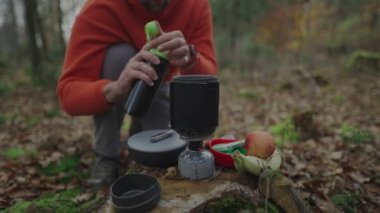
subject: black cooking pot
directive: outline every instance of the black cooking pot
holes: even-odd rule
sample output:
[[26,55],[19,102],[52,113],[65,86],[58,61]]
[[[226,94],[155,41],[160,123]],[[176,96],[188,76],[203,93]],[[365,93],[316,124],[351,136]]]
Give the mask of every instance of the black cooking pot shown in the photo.
[[170,130],[149,130],[138,133],[133,135],[129,138],[127,142],[127,146],[129,153],[129,157],[136,162],[143,165],[155,167],[165,168],[177,165],[178,161],[178,157],[181,152],[186,149],[186,142],[180,139],[179,135],[175,131],[168,129]]
[[181,135],[181,137],[187,140],[195,140],[207,138],[213,135],[218,124],[219,92],[219,83],[216,77],[208,75],[182,75],[173,79],[170,84],[170,114],[171,118],[170,123],[172,128]]

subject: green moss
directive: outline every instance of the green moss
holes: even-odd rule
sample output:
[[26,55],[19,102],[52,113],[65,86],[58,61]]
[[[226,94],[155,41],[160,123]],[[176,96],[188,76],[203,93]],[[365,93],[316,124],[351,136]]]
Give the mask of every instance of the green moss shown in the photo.
[[336,104],[340,104],[339,105],[343,103],[344,101],[344,97],[340,95],[336,95],[332,97],[332,101]]
[[296,142],[300,140],[300,137],[291,119],[287,118],[285,119],[279,123],[273,125],[269,127],[269,132],[271,132],[275,138],[276,144],[281,147],[282,146],[287,142]]
[[23,201],[21,202],[20,202],[16,204],[12,207],[3,211],[0,212],[2,213],[24,213],[26,208],[33,202],[29,201]]
[[9,208],[0,213],[13,213],[36,212],[61,212],[66,213],[87,212],[94,207],[97,203],[101,201],[101,197],[97,197],[84,203],[80,205],[73,202],[73,198],[74,198],[83,193],[82,189],[78,188],[74,189],[67,190],[57,193],[52,193],[46,194],[32,201],[24,201],[20,202]]
[[5,115],[0,115],[0,127],[6,124],[7,120],[7,116]]
[[[283,212],[280,207],[279,207],[275,204],[269,201],[267,202],[263,201],[256,205],[254,203],[239,196],[229,195],[227,195],[213,201],[206,205],[200,212],[210,213],[229,212],[238,212],[242,211],[253,212],[261,212],[278,213]],[[265,210],[265,204],[266,202],[267,206],[268,211]]]
[[265,210],[265,206],[263,207],[257,208],[255,212],[258,213],[278,213],[282,212],[277,206],[270,202],[268,202],[268,211]]
[[57,175],[62,172],[64,172],[66,173],[71,171],[75,169],[78,165],[80,161],[80,158],[76,156],[66,156],[58,163],[50,163],[48,166],[40,168],[41,173],[51,176]]
[[59,110],[61,109],[56,108],[52,108],[54,109],[49,110],[45,113],[46,117],[51,118],[59,116],[61,111]]
[[37,151],[34,149],[25,150],[21,148],[17,147],[18,148],[11,148],[5,151],[0,154],[1,156],[12,160],[16,159],[20,157],[26,156],[31,157],[29,156],[35,157],[37,155]]
[[81,194],[82,190],[78,188],[72,189],[56,193],[50,193],[42,196],[32,201],[24,201],[18,203],[3,212],[19,213],[30,212],[67,212],[74,213],[79,212],[78,205],[73,202],[72,199]]
[[2,97],[9,96],[12,92],[13,91],[12,87],[7,84],[6,84],[2,82],[0,82],[0,97]]
[[15,159],[26,155],[27,154],[25,150],[21,148],[11,148],[7,150],[2,153],[2,157],[3,156],[9,159]]
[[350,55],[345,65],[347,69],[352,71],[356,70],[375,71],[380,71],[380,53],[367,51],[363,50],[357,50],[350,54]]
[[254,210],[255,207],[253,203],[238,196],[228,195],[221,198],[211,202],[203,209],[202,208],[202,212],[208,213],[229,212],[238,212],[241,210]]
[[28,119],[26,122],[27,123],[28,127],[32,127],[40,123],[43,119],[41,115],[36,115],[38,116],[34,116]]
[[6,124],[8,121],[16,119],[19,115],[16,113],[8,113],[4,114],[1,114],[0,117],[0,127],[6,125]]
[[87,171],[79,171],[74,170],[66,172],[64,177],[60,180],[61,183],[65,183],[66,184],[70,182],[74,177],[82,179],[86,179],[90,177],[90,173],[87,169]]
[[343,192],[335,194],[331,197],[332,202],[337,206],[342,208],[346,213],[352,213],[356,212],[356,208],[359,199],[357,195],[349,191],[343,191]]
[[75,197],[80,194],[80,191],[76,190],[68,190],[56,195],[52,194],[42,197],[33,203],[36,209],[39,210],[48,210],[50,209],[55,210],[58,212],[79,212],[75,209],[76,205],[76,204],[72,203],[71,199]]
[[77,156],[65,156],[60,162],[56,163],[51,163],[45,167],[40,167],[39,169],[40,173],[50,176],[55,176],[59,174],[63,174],[62,178],[60,180],[61,183],[69,183],[73,178],[74,177],[82,179],[87,179],[90,175],[89,171],[87,170],[80,170],[80,167],[78,167],[80,163],[80,158]]
[[370,142],[374,141],[375,137],[374,136],[371,132],[363,130],[347,124],[343,124],[340,129],[340,135],[342,138],[344,142],[359,144],[365,142]]
[[99,202],[103,202],[104,201],[101,197],[97,197],[87,202],[83,203],[80,207],[80,212],[89,212],[93,207],[94,209],[94,206],[98,205]]
[[260,94],[257,92],[252,90],[246,89],[240,89],[239,92],[239,96],[251,99],[258,99],[260,98]]

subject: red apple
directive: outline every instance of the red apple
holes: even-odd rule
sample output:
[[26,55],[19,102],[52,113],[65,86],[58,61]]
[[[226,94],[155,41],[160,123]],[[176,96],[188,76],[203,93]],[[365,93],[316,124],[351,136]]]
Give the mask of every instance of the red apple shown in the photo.
[[270,157],[274,152],[275,150],[275,141],[272,135],[269,133],[262,131],[256,131],[248,134],[245,139],[245,148],[247,152],[245,153],[248,155],[252,155],[258,157],[262,159],[266,159]]

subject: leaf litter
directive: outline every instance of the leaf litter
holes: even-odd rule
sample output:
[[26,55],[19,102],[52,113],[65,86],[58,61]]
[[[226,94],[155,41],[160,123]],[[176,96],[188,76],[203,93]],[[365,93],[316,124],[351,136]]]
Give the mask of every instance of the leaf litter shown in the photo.
[[[372,84],[361,83],[369,78],[364,74],[354,73],[363,77],[357,78],[351,74],[330,74],[318,73],[319,78],[329,76],[325,83],[310,84],[295,76],[293,72],[279,73],[277,77],[270,80],[257,74],[238,74],[222,70],[220,77],[222,83],[221,92],[219,125],[215,136],[233,135],[238,138],[244,138],[247,132],[259,129],[267,130],[274,129],[284,133],[278,135],[283,142],[282,149],[284,161],[280,171],[294,182],[302,197],[314,212],[346,211],[355,210],[359,212],[376,212],[380,210],[380,160],[379,150],[380,117],[379,99],[370,98],[371,93],[357,91],[369,91]],[[84,186],[84,182],[88,175],[95,156],[92,151],[93,135],[92,121],[90,117],[71,117],[60,111],[53,92],[35,93],[25,89],[18,89],[12,97],[5,97],[0,104],[0,108],[6,119],[0,127],[0,168],[0,208],[7,208],[22,201],[33,201],[46,194],[75,190]],[[68,200],[77,206],[99,197],[87,191],[75,191]],[[284,121],[292,123],[294,129],[283,125]],[[36,204],[29,209],[38,208]],[[13,150],[11,155],[6,151]],[[300,136],[295,138],[294,132]]]

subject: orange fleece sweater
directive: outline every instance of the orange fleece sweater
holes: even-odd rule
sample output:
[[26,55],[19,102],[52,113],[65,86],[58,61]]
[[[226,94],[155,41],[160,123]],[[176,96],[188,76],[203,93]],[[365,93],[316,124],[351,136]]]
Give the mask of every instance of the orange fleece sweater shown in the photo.
[[171,0],[166,9],[160,13],[150,13],[140,4],[140,0],[89,0],[79,14],[74,24],[66,52],[63,70],[58,82],[57,91],[61,106],[69,115],[89,115],[103,112],[111,107],[106,101],[103,92],[104,87],[111,81],[107,79],[100,79],[103,62],[107,47],[113,44],[122,43],[127,43],[132,45],[139,51],[146,42],[146,38],[144,32],[144,26],[148,21],[157,20],[160,24],[164,32],[178,30],[182,31],[188,43],[193,44],[197,49],[200,56],[190,72],[186,73],[178,67],[171,66],[168,76],[166,80],[172,79],[174,75],[183,74],[216,74],[216,63],[214,49],[211,11],[208,0]]

